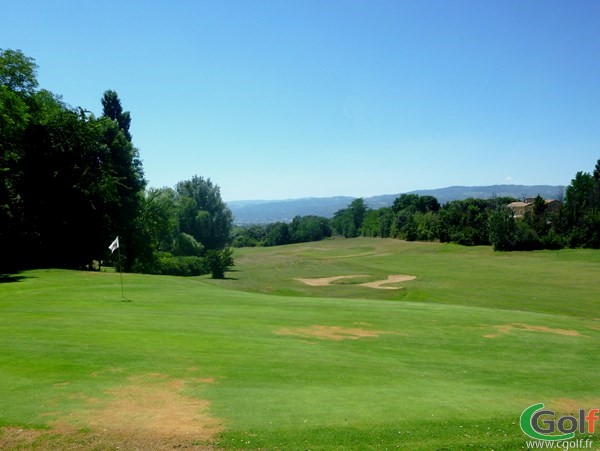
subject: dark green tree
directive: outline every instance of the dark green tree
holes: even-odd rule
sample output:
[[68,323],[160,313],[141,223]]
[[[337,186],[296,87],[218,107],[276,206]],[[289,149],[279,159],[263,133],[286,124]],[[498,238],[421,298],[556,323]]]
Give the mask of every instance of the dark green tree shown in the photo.
[[99,154],[98,162],[102,171],[102,188],[104,196],[104,220],[108,234],[122,237],[121,244],[125,258],[125,270],[131,269],[137,255],[143,252],[146,245],[143,239],[142,225],[136,220],[141,213],[144,189],[146,185],[141,161],[139,157],[139,151],[134,147],[116,121],[105,116],[95,121],[98,136]]
[[379,209],[379,233],[382,238],[388,238],[392,236],[392,227],[394,219],[394,215],[392,209],[387,207]]
[[33,58],[25,56],[21,50],[0,49],[0,85],[6,87],[9,91],[31,94],[38,87],[37,74],[38,67]]
[[289,227],[292,242],[296,243],[316,241],[319,241],[327,237],[331,236],[332,232],[329,219],[322,217],[309,215],[307,216],[296,216],[292,221]]
[[362,226],[366,212],[367,212],[368,208],[362,198],[359,198],[352,201],[348,207],[351,212],[355,227],[358,232]]
[[126,111],[124,113],[118,94],[113,90],[106,90],[101,100],[103,108],[103,116],[107,117],[116,122],[124,134],[128,141],[133,140],[129,131],[131,120],[130,112]]
[[252,225],[250,226],[238,226],[233,229],[233,236],[232,247],[254,247],[263,245],[266,235],[266,227],[262,225]]
[[288,224],[281,222],[277,222],[266,225],[264,244],[266,246],[272,246],[283,245],[291,243],[291,238]]
[[420,211],[413,215],[413,221],[416,226],[416,239],[420,241],[433,241],[437,239],[439,235],[439,219],[437,214],[433,211],[421,212]]
[[419,196],[415,194],[403,194],[396,198],[391,207],[395,214],[401,211],[407,210],[413,213],[417,210],[416,206],[418,202]]
[[156,189],[151,187],[141,196],[140,211],[135,223],[136,239],[140,244],[140,249],[135,258],[135,262],[132,268],[133,271],[151,273],[156,272],[157,259],[160,252],[171,252],[173,248],[174,233],[177,223],[175,204],[175,191],[169,188]]
[[219,187],[212,183],[210,179],[195,176],[190,180],[179,182],[176,187],[178,199],[179,221],[179,231],[193,236],[195,240],[203,245],[206,250],[222,249],[230,243],[233,224],[233,215],[221,198]]
[[336,232],[341,235],[347,238],[352,238],[358,236],[358,232],[356,227],[352,213],[349,208],[341,209],[335,212],[334,216],[332,220],[332,224]]
[[106,244],[100,242],[104,236],[102,210],[103,205],[102,170],[98,163],[99,157],[95,128],[76,112],[66,109],[56,109],[53,114],[46,114],[44,121],[30,124],[24,136],[24,151],[20,165],[22,172],[18,184],[23,210],[23,248],[28,250],[29,265],[44,265],[79,267],[90,264],[94,258],[99,259]]
[[22,162],[25,144],[25,133],[32,119],[31,106],[38,82],[36,77],[37,73],[37,66],[32,58],[27,57],[19,50],[6,50],[0,49],[0,249],[2,249],[2,258],[0,258],[0,271],[5,271],[16,268],[23,256],[19,249],[25,232],[24,225],[22,198],[18,188],[23,175]]
[[525,220],[528,225],[535,233],[540,240],[545,237],[550,229],[549,221],[547,215],[547,205],[545,200],[539,195],[534,200],[532,210],[525,214]]
[[176,200],[176,194],[174,190],[170,188],[151,188],[146,191],[142,201],[141,210],[139,218],[140,224],[139,230],[147,230],[143,233],[149,237],[145,241],[152,252],[169,252],[173,251],[174,239],[178,224]]
[[[29,122],[29,114],[27,104],[20,94],[9,90],[7,86],[0,85],[0,246],[3,256],[0,266],[0,271],[4,271],[17,262],[14,261],[17,252],[16,246],[20,239],[22,231],[22,200],[17,187],[22,176],[23,136]],[[1,267],[4,263],[5,269]]]
[[370,210],[365,216],[363,221],[362,232],[362,236],[371,237],[380,237],[380,217],[379,210]]
[[335,213],[332,221],[332,225],[336,232],[347,238],[358,237],[360,234],[365,215],[368,209],[363,199],[361,198],[357,198],[351,202],[347,208],[339,210]]
[[490,244],[489,240],[488,225],[488,217],[491,211],[492,202],[489,200],[468,198],[470,199],[452,201],[447,203],[439,212],[439,228],[438,235],[441,242],[454,242],[464,245],[485,245]]
[[411,209],[407,208],[399,211],[393,214],[393,221],[391,227],[390,236],[394,238],[405,239],[407,238],[408,227],[414,213]]
[[365,215],[362,227],[362,236],[387,238],[391,236],[392,230],[392,226],[394,219],[394,214],[391,208],[385,207],[375,210],[369,210]]
[[596,183],[596,179],[590,174],[585,172],[579,171],[566,190],[565,206],[571,223],[574,227],[580,222],[590,208],[593,207],[594,201],[594,190]]
[[495,251],[509,251],[514,249],[516,238],[516,224],[513,213],[509,208],[501,206],[490,214],[488,222],[489,239]]
[[569,239],[571,247],[595,247],[589,241],[590,236],[595,236],[595,229],[597,225],[594,219],[595,215],[595,193],[597,184],[597,180],[590,174],[585,172],[579,171],[566,190],[565,208],[566,218],[570,230]]

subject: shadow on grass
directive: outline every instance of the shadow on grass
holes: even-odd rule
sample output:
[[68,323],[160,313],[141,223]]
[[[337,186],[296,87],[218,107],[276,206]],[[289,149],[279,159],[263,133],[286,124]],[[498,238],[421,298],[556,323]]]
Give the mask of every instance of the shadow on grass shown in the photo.
[[7,283],[18,282],[22,280],[32,278],[31,276],[24,276],[12,274],[0,274],[0,284],[3,283]]

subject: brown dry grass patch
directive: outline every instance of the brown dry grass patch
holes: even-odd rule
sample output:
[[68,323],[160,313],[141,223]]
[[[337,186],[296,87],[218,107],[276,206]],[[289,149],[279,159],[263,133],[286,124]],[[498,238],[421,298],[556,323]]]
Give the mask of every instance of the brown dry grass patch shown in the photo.
[[[189,383],[182,380],[175,380],[158,373],[129,377],[126,384],[110,389],[105,394],[106,398],[88,398],[81,396],[88,407],[58,417],[49,430],[31,430],[16,428],[4,428],[0,434],[0,449],[9,449],[18,447],[46,449],[70,449],[74,448],[97,449],[171,449],[177,447],[188,447],[204,449],[213,449],[210,444],[223,429],[222,421],[209,415],[209,401],[195,398],[181,394]],[[214,383],[213,378],[194,379],[194,383]]]
[[391,334],[394,332],[389,332],[374,330],[369,330],[361,328],[345,328],[338,326],[330,326],[314,325],[309,327],[299,328],[282,328],[275,331],[274,333],[278,335],[298,336],[305,338],[314,338],[326,340],[340,341],[343,340],[355,340],[363,338],[376,338],[383,334]]
[[545,407],[553,410],[562,414],[574,414],[581,409],[588,411],[593,408],[598,408],[598,399],[589,399],[581,400],[583,399],[563,398],[559,398],[555,399],[552,399],[545,403]]
[[[598,408],[598,399],[593,397],[577,398],[572,398],[563,397],[557,398],[543,399],[544,409],[552,410],[558,415],[577,415],[580,409],[582,409],[587,412],[591,409]],[[518,401],[525,406],[532,404],[534,400],[539,403],[538,399],[522,398]]]
[[539,332],[555,334],[565,336],[576,337],[583,336],[578,331],[570,329],[550,328],[551,327],[531,325],[520,323],[511,323],[509,324],[493,326],[497,333],[483,335],[484,338],[497,338],[500,334],[504,335],[509,334],[516,330]]

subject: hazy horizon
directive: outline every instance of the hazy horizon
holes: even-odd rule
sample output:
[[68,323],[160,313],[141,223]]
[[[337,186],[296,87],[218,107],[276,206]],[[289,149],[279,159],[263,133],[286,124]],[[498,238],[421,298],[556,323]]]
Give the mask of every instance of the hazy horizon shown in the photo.
[[224,201],[228,203],[241,202],[254,202],[258,203],[265,202],[280,202],[301,200],[308,199],[348,198],[362,198],[366,199],[383,196],[391,196],[416,192],[427,191],[435,191],[444,190],[452,188],[486,188],[494,186],[505,187],[534,187],[538,186],[543,187],[562,188],[566,188],[567,185],[535,184],[531,185],[523,184],[495,184],[493,185],[455,185],[443,187],[421,189],[417,189],[399,192],[380,193],[371,195],[355,196],[343,194],[322,196],[311,196],[292,198],[274,198],[268,199],[264,198],[260,199],[234,199],[230,200],[224,199]]

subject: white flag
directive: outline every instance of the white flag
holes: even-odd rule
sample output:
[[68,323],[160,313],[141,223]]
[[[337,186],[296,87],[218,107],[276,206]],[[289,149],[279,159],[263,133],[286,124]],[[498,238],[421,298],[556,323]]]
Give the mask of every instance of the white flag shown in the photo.
[[119,248],[119,239],[118,237],[110,244],[109,248],[111,251],[111,253],[114,253],[115,250]]

